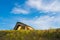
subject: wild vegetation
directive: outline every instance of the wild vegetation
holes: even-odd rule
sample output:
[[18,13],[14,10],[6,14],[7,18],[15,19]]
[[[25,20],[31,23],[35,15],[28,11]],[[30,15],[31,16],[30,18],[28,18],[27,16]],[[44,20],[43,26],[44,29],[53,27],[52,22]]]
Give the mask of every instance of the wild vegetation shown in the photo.
[[7,31],[9,30],[1,31],[0,32],[0,40],[60,40],[60,29],[51,29],[49,30],[36,30],[32,31],[28,30],[18,30],[20,31],[16,30],[11,30]]

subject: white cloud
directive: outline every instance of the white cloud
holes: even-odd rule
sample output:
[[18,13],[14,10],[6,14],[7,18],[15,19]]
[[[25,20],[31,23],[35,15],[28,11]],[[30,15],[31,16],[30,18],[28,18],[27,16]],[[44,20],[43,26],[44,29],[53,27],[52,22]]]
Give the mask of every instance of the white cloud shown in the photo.
[[[31,7],[31,8],[36,8],[37,10],[39,10],[39,11],[42,10],[43,12],[48,12],[49,13],[49,15],[41,16],[41,17],[38,17],[36,16],[36,18],[30,20],[24,19],[23,20],[19,20],[27,24],[33,26],[35,29],[48,29],[52,27],[54,28],[56,28],[60,26],[60,18],[59,17],[60,17],[60,14],[56,12],[60,12],[60,1],[59,0],[53,0],[54,1],[48,2],[48,1],[45,2],[45,1],[42,1],[42,0],[28,0],[26,3],[26,4],[24,4],[24,8],[25,6],[28,6],[28,9]],[[12,9],[12,13],[14,13],[14,14],[28,14],[30,10],[27,10],[27,8],[24,9],[20,7],[20,5],[15,5],[19,7],[15,7]],[[50,15],[55,15],[55,16],[50,16]],[[48,4],[45,3],[48,2]],[[51,14],[50,12],[52,12]],[[56,16],[59,15],[59,16]],[[56,14],[58,14],[56,15]],[[50,1],[50,0],[49,1]]]
[[49,11],[56,12],[60,11],[60,1],[58,0],[52,0],[50,1],[52,2],[47,2],[51,0],[45,0],[46,1],[42,0],[28,0],[26,3],[26,5],[31,6],[29,7],[36,8],[38,10]]
[[[20,5],[17,3],[16,3],[14,8],[13,8],[11,13],[18,14],[28,14],[29,12],[30,10],[31,12],[31,8],[34,8],[40,11],[41,10],[44,12],[60,12],[60,1],[58,0],[28,0],[24,3],[26,4]],[[24,8],[21,8],[22,7]]]
[[36,29],[44,29],[55,28],[59,28],[60,24],[60,18],[59,17],[51,16],[51,17],[47,15],[47,16],[38,17],[31,20],[23,19],[25,20],[19,20],[22,21],[24,23],[25,23],[35,28]]
[[28,14],[30,12],[27,10],[23,9],[19,7],[14,7],[11,12],[11,13],[18,14]]

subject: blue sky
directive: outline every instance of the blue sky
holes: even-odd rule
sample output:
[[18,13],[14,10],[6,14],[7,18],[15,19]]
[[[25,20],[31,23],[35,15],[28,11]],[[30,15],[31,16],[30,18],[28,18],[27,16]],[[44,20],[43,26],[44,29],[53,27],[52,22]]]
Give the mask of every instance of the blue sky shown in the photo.
[[60,28],[60,0],[0,0],[0,30],[12,30],[14,27],[17,21],[18,22],[22,22],[26,24],[31,26],[36,29],[45,29],[56,28]]

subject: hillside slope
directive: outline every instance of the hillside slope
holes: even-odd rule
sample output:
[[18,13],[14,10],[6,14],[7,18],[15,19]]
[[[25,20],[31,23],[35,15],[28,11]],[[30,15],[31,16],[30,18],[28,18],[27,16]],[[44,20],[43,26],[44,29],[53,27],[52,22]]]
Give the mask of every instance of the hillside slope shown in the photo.
[[53,29],[55,30],[50,29],[52,30],[36,30],[32,31],[28,30],[19,30],[21,31],[15,30],[10,30],[8,31],[9,30],[1,31],[0,32],[0,40],[60,40],[60,29],[55,29],[57,30]]

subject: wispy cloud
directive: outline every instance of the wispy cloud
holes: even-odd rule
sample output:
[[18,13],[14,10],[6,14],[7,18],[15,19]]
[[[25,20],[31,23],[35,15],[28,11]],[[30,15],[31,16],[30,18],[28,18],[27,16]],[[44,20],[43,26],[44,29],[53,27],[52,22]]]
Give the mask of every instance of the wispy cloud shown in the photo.
[[38,17],[31,20],[25,20],[27,19],[21,20],[21,21],[29,25],[34,27],[36,29],[44,29],[55,28],[59,28],[60,26],[60,20],[59,22],[60,18],[58,17],[52,16],[52,17],[47,15],[46,16]]
[[[52,1],[48,0],[30,0],[26,1],[27,2],[23,5],[24,7],[25,8],[21,8],[21,5],[17,5],[13,8],[11,12],[15,14],[27,14],[31,11],[30,8],[34,8],[39,11],[42,12],[43,15],[45,11],[46,13],[46,15],[38,17],[34,17],[34,19],[28,20],[27,19],[29,18],[21,20],[20,21],[32,26],[37,29],[45,29],[54,28],[58,28],[60,25],[60,1],[58,0],[50,0]],[[29,10],[27,10],[28,7]],[[33,12],[33,11],[32,10],[32,12]],[[47,13],[48,13],[48,14],[47,15]],[[52,15],[52,16],[51,17],[51,15]]]
[[29,12],[29,11],[22,8],[18,5],[15,6],[15,8],[14,6],[11,12],[11,13],[16,14],[28,14]]
[[48,0],[28,0],[26,3],[26,5],[31,6],[29,7],[36,8],[38,10],[49,11],[56,12],[60,11],[60,1],[58,0],[50,0],[52,1]]
[[[14,6],[11,12],[11,13],[18,14],[28,14],[31,10],[29,9],[34,8],[37,10],[40,11],[42,10],[44,12],[60,12],[60,1],[58,0],[50,0],[52,1],[48,0],[28,0],[22,5],[18,5],[18,3],[15,3],[15,8]],[[27,10],[28,9],[30,10]]]

